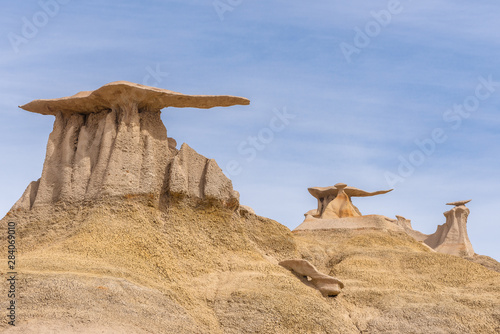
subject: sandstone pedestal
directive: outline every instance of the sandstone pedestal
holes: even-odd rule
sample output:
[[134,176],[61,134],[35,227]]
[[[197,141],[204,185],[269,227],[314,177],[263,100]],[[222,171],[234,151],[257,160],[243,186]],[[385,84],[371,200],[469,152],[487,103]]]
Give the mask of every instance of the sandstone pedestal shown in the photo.
[[435,233],[427,237],[424,242],[437,251],[443,253],[461,256],[473,256],[475,253],[468,237],[467,228],[467,220],[470,210],[464,205],[471,200],[448,203],[446,205],[454,205],[454,208],[444,213],[446,220],[445,224],[439,225]]
[[41,178],[31,183],[13,208],[29,210],[34,207],[62,202],[70,203],[94,200],[109,196],[148,195],[160,201],[167,197],[190,197],[201,200],[215,201],[234,208],[238,207],[239,194],[233,190],[231,181],[224,175],[215,161],[201,156],[184,143],[178,151],[174,138],[167,138],[167,132],[160,117],[160,109],[168,107],[183,107],[208,108],[220,106],[246,105],[250,102],[242,97],[223,96],[186,95],[167,90],[120,81],[108,84],[94,91],[82,92],[70,97],[48,100],[36,100],[20,107],[28,111],[56,117],[53,131],[49,137],[46,156]]
[[467,234],[467,218],[470,210],[464,206],[471,200],[446,203],[455,206],[452,210],[445,212],[446,223],[438,227],[435,233],[428,235],[415,230],[411,227],[411,221],[401,216],[397,216],[393,219],[379,215],[362,215],[358,209],[352,204],[351,197],[356,196],[371,196],[388,193],[393,190],[370,192],[347,186],[341,182],[332,187],[320,187],[308,188],[309,192],[318,200],[318,208],[307,212],[304,221],[293,231],[344,229],[377,229],[404,232],[437,252],[460,256],[470,257],[474,255],[474,251]]
[[331,187],[318,187],[308,188],[309,193],[318,200],[318,206],[317,210],[313,215],[314,217],[324,219],[329,219],[349,217],[357,217],[362,215],[358,209],[352,203],[351,197],[362,197],[373,196],[390,192],[391,190],[371,192],[367,192],[363,190],[352,187],[350,187],[343,183],[339,183]]

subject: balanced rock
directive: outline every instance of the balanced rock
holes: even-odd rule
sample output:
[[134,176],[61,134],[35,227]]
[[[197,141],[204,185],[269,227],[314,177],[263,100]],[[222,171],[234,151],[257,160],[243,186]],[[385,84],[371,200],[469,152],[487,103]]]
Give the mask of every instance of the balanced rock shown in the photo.
[[[175,141],[169,138],[155,111],[138,105],[138,111],[129,113],[133,122],[126,124],[126,107],[103,109],[98,98],[87,106],[98,108],[89,114],[78,112],[72,116],[87,115],[73,129],[69,125],[72,115],[62,103],[54,114],[62,136],[51,135],[48,156],[41,180],[31,184],[20,203],[20,210],[10,211],[0,222],[0,234],[6,236],[15,231],[17,277],[16,326],[9,325],[7,316],[0,323],[0,333],[209,333],[213,334],[234,333],[495,333],[499,332],[500,274],[471,261],[430,251],[407,235],[368,228],[292,232],[277,222],[254,214],[250,208],[232,202],[237,195],[212,160],[202,157],[184,143],[178,151]],[[320,219],[311,216],[318,223],[334,221],[352,226],[359,221],[380,223],[368,216]],[[137,96],[142,89],[123,96],[157,108],[156,102]],[[384,222],[396,229],[411,228],[410,222],[402,218],[396,223]],[[6,250],[12,247],[10,238],[1,237],[0,248]],[[343,282],[320,272],[310,263],[302,259],[309,259],[325,273],[339,275]],[[56,173],[68,175],[69,186],[57,180]],[[328,301],[317,289],[325,296],[348,292]],[[498,269],[499,264],[493,260],[486,262],[480,261]],[[132,196],[128,191],[141,191],[145,196]],[[163,200],[167,206],[156,206],[153,200]],[[215,200],[227,205],[204,205]],[[140,167],[130,164],[127,159],[133,159]],[[127,169],[122,171],[119,158]],[[285,271],[278,263],[294,272]],[[138,150],[136,155],[127,146]]]
[[94,91],[82,92],[70,97],[47,100],[36,100],[20,107],[28,111],[56,117],[53,130],[49,137],[41,179],[30,184],[13,209],[24,209],[61,202],[89,201],[108,196],[120,196],[148,194],[160,201],[169,195],[194,197],[203,200],[216,200],[228,206],[237,207],[239,194],[233,190],[231,181],[225,177],[215,161],[199,155],[185,144],[177,151],[175,139],[167,138],[167,131],[160,117],[161,109],[168,107],[210,108],[219,106],[248,105],[250,101],[242,97],[226,96],[187,95],[167,90],[140,85],[124,81],[118,81],[106,85]]
[[403,229],[408,235],[421,242],[433,250],[437,252],[453,255],[467,257],[472,257],[475,253],[467,233],[467,219],[470,212],[468,208],[464,205],[471,200],[448,203],[446,205],[454,205],[454,208],[444,213],[446,221],[443,225],[439,225],[435,233],[431,234],[425,234],[413,229],[411,225],[411,221],[396,215],[397,219],[393,222]]
[[441,253],[469,257],[475,254],[467,233],[467,218],[470,210],[465,206],[471,200],[452,202],[446,204],[456,206],[451,210],[445,212],[446,223],[439,226],[434,234],[425,234],[412,228],[411,221],[401,216],[397,216],[393,219],[380,215],[362,215],[356,206],[352,204],[351,197],[360,197],[371,196],[388,193],[393,189],[373,192],[368,192],[348,186],[342,183],[338,183],[332,187],[320,187],[308,188],[309,192],[318,200],[318,208],[306,213],[304,221],[294,229],[294,232],[313,230],[358,229],[376,229],[380,230],[404,232],[431,249]]
[[444,213],[446,220],[445,224],[439,225],[435,233],[430,235],[425,238],[424,242],[435,250],[439,252],[454,255],[472,257],[475,253],[468,237],[467,228],[467,220],[470,210],[464,205],[471,200],[448,203],[446,205],[455,205],[454,208]]
[[308,188],[309,193],[318,200],[318,207],[316,213],[313,215],[317,218],[327,219],[362,216],[358,208],[352,204],[351,197],[362,197],[373,196],[387,193],[393,190],[393,189],[383,191],[367,192],[363,190],[348,186],[342,183],[339,183],[330,187],[316,187]]
[[300,259],[293,259],[279,262],[279,264],[285,268],[294,272],[301,276],[308,277],[310,278],[310,282],[321,292],[323,296],[335,296],[339,294],[344,287],[344,284],[339,280],[331,276],[322,273],[317,270],[311,263],[306,260]]
[[318,201],[318,208],[310,211],[305,214],[305,220],[293,231],[308,230],[326,230],[342,228],[355,229],[371,228],[387,230],[402,230],[402,228],[395,224],[393,220],[381,215],[362,215],[358,208],[352,204],[351,197],[362,197],[373,196],[390,192],[393,189],[373,192],[368,192],[354,187],[350,187],[343,183],[339,183],[330,187],[318,187],[308,188],[308,190]]

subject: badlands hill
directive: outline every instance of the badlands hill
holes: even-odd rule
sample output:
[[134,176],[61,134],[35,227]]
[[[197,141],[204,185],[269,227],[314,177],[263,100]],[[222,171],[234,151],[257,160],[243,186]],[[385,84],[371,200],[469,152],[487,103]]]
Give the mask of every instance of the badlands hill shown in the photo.
[[[140,91],[146,88],[126,83],[104,86],[111,91],[88,92],[63,100],[42,100],[27,108],[56,115],[54,131],[51,135],[41,179],[32,183],[0,224],[0,234],[7,235],[7,222],[16,222],[18,289],[16,327],[8,325],[6,316],[1,319],[0,331],[7,333],[495,333],[500,331],[500,275],[497,262],[486,257],[465,258],[436,252],[403,231],[375,228],[292,231],[275,221],[255,215],[252,210],[239,204],[238,196],[215,162],[199,155],[185,143],[179,150],[158,119],[159,109],[181,99],[185,105],[199,102],[200,97],[188,98],[166,90],[153,97]],[[306,259],[322,273],[338,278],[345,286],[336,297],[324,297],[309,279],[284,268],[278,263],[291,259]],[[244,100],[209,97],[217,105],[246,104]],[[6,238],[1,238],[0,249],[7,249]],[[82,109],[72,110],[71,104],[87,105]],[[123,104],[124,97],[140,94]],[[93,111],[83,118],[82,110]],[[177,95],[168,101],[168,94]],[[125,145],[131,140],[136,146]]]

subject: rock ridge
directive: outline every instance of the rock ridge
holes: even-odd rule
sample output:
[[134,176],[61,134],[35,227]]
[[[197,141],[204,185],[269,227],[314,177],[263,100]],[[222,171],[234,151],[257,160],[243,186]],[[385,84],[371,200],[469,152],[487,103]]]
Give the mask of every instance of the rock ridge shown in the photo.
[[410,220],[398,215],[393,219],[380,215],[362,215],[357,207],[352,204],[351,196],[371,196],[388,193],[393,189],[373,192],[367,192],[353,187],[349,187],[342,182],[330,187],[318,187],[308,188],[309,193],[318,200],[318,208],[306,212],[304,221],[293,231],[343,229],[379,229],[389,231],[402,231],[424,244],[433,250],[442,253],[464,257],[473,257],[475,253],[467,233],[467,219],[470,212],[466,206],[471,200],[458,201],[445,204],[456,206],[445,213],[446,221],[443,225],[439,225],[435,233],[431,234],[425,234],[413,229]]

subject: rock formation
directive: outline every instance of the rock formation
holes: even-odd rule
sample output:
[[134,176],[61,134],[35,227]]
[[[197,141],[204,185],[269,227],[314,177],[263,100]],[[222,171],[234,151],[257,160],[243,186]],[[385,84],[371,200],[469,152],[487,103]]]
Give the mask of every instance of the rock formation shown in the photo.
[[[0,236],[12,235],[10,226],[15,226],[16,313],[16,325],[11,327],[6,316],[0,317],[0,333],[190,333],[268,333],[277,334],[300,333],[498,333],[500,328],[500,272],[500,263],[486,257],[468,259],[436,253],[403,232],[411,229],[410,221],[400,217],[397,221],[381,216],[362,216],[331,219],[308,218],[311,225],[343,224],[353,228],[291,230],[275,221],[256,215],[250,207],[240,206],[235,210],[237,199],[231,185],[214,162],[201,156],[184,143],[178,151],[175,140],[168,138],[159,118],[159,109],[172,97],[172,105],[195,104],[201,107],[249,102],[239,98],[184,97],[179,94],[126,83],[114,83],[91,93],[83,93],[54,103],[45,101],[29,104],[38,112],[56,115],[55,129],[49,140],[47,157],[41,179],[31,184],[18,204],[0,222]],[[0,237],[0,249],[11,249],[14,239]],[[286,259],[308,259],[324,272],[333,273],[341,280],[322,274],[307,261]],[[338,298],[324,298],[317,289],[325,295],[336,295],[342,288],[346,284]],[[279,263],[297,274],[291,275]],[[343,190],[349,196],[348,187]]]
[[310,278],[310,282],[321,292],[324,297],[331,296],[335,296],[339,294],[344,287],[344,284],[339,280],[331,276],[322,273],[317,270],[311,263],[306,260],[300,259],[294,259],[290,260],[281,261],[279,264],[285,268],[291,270],[299,275]]
[[160,202],[170,195],[174,197],[189,196],[203,200],[218,201],[228,206],[237,206],[239,196],[214,160],[208,159],[198,154],[185,143],[178,151],[175,140],[167,137],[167,131],[160,118],[160,109],[168,107],[183,107],[210,108],[219,106],[248,105],[250,101],[242,97],[222,96],[186,95],[171,91],[121,81],[110,83],[92,92],[82,92],[70,97],[48,100],[36,100],[20,107],[28,111],[56,117],[53,131],[49,137],[41,179],[31,183],[13,209],[30,209],[37,206],[48,205],[58,202],[73,202],[93,200],[108,196],[124,196],[148,194]]
[[446,220],[445,224],[439,225],[435,233],[427,236],[423,241],[438,252],[454,255],[471,257],[475,254],[471,243],[468,237],[467,228],[467,220],[470,210],[464,205],[471,200],[465,200],[467,201],[462,201],[447,203],[447,205],[453,205],[454,208],[444,213]]
[[384,191],[368,192],[353,187],[349,187],[345,184],[339,183],[331,187],[318,187],[308,188],[308,190],[318,201],[318,207],[315,214],[313,214],[314,217],[319,218],[326,219],[363,216],[362,215],[359,210],[352,203],[351,197],[362,197],[373,196],[390,192],[392,189]]
[[455,206],[452,210],[445,212],[446,223],[438,227],[435,233],[428,235],[412,229],[411,221],[401,216],[397,216],[393,219],[380,215],[362,215],[356,207],[352,204],[351,197],[356,196],[372,196],[386,193],[393,190],[379,191],[371,193],[347,186],[343,182],[331,187],[321,187],[308,188],[309,192],[318,200],[318,208],[306,213],[304,221],[294,229],[294,232],[310,230],[355,229],[380,229],[388,231],[402,231],[434,250],[441,253],[467,257],[471,257],[475,254],[467,233],[467,218],[470,210],[464,205],[471,200],[446,203]]
[[378,215],[362,215],[358,208],[352,204],[351,197],[364,197],[373,196],[390,192],[393,189],[373,192],[367,192],[363,190],[348,186],[342,182],[330,187],[318,187],[308,188],[308,190],[318,201],[318,208],[310,211],[306,213],[304,221],[293,231],[306,230],[324,230],[340,228],[378,228],[388,230],[397,230],[400,228],[394,225],[394,221],[384,216]]
[[467,233],[467,218],[470,212],[468,208],[464,205],[471,200],[448,203],[446,205],[454,205],[454,208],[444,213],[446,220],[445,224],[439,225],[435,233],[428,235],[415,230],[411,227],[411,221],[400,216],[395,216],[398,218],[393,222],[403,229],[406,233],[429,247],[437,252],[465,257],[471,257],[475,254]]

